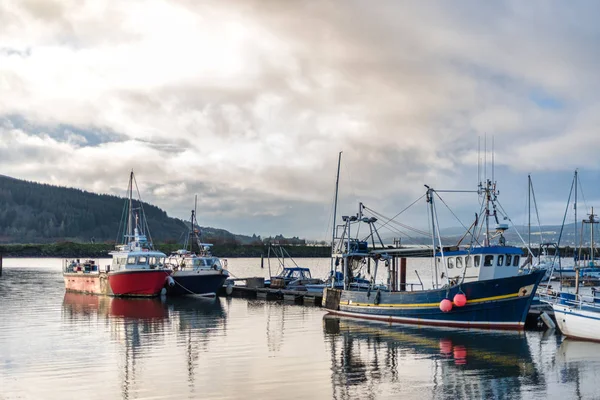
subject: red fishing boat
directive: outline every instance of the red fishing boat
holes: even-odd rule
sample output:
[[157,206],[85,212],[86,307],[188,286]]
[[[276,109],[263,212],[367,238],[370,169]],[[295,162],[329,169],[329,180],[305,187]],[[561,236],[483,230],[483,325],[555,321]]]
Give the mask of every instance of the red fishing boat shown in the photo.
[[166,254],[154,249],[151,241],[146,234],[148,227],[144,216],[142,202],[138,199],[138,206],[135,210],[132,195],[135,178],[132,170],[128,190],[128,205],[127,222],[122,244],[117,245],[115,251],[111,252],[113,263],[102,271],[93,260],[65,262],[63,274],[66,290],[84,293],[101,294],[116,296],[136,296],[147,297],[156,296],[160,294],[171,271],[165,267]]

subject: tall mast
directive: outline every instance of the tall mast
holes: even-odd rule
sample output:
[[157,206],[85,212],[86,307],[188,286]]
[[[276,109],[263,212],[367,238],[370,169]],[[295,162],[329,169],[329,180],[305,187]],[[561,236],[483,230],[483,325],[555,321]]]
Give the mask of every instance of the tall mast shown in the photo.
[[128,226],[128,242],[131,242],[133,239],[133,217],[132,198],[133,174],[134,174],[132,169],[130,174],[129,191],[129,205]]
[[590,233],[591,237],[590,248],[590,262],[589,266],[593,266],[594,258],[594,225],[595,221],[594,210],[592,206],[591,210],[590,221]]
[[486,180],[485,195],[486,208],[486,212],[485,210],[486,216],[485,221],[486,225],[485,246],[490,246],[489,235],[489,218],[490,212],[489,208],[490,194],[490,182],[487,178]]
[[[432,242],[433,246],[432,249],[434,258],[435,270],[435,288],[439,288],[438,277],[438,265],[435,259],[436,235],[436,228],[434,208],[433,201],[433,190],[426,185],[427,189],[427,201],[430,205],[431,218],[432,228]],[[440,249],[441,259],[444,263],[443,249],[441,245],[441,237],[440,239]]]
[[531,249],[531,189],[532,191],[531,182],[531,178],[529,174],[528,176],[528,248]]
[[[577,211],[577,194],[578,172],[576,168],[574,175],[575,196],[574,197],[574,214],[575,222],[574,226],[575,234],[575,246],[579,245],[578,244],[578,239],[577,232],[578,228]],[[576,266],[580,265],[579,264],[579,257],[576,257]],[[575,254],[577,254],[576,251]]]
[[[333,277],[334,267],[335,266],[333,257],[335,240],[336,232],[336,218],[337,210],[338,194],[339,180],[341,160],[342,152],[340,151],[339,153],[336,179],[335,192],[334,209],[332,226],[332,235],[331,250],[332,254],[331,261],[331,266],[330,268]],[[332,279],[332,288],[335,280],[336,279]]]

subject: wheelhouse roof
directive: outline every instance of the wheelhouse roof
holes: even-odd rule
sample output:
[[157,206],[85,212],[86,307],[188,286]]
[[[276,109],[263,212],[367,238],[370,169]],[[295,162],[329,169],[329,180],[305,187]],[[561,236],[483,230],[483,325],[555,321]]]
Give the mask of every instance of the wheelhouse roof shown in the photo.
[[[484,247],[477,247],[470,249],[462,249],[449,251],[445,251],[444,254],[445,257],[452,256],[475,255],[493,255],[502,254],[519,255],[523,255],[523,251],[521,248],[508,246],[486,246]],[[440,257],[442,253],[436,252],[435,256]]]

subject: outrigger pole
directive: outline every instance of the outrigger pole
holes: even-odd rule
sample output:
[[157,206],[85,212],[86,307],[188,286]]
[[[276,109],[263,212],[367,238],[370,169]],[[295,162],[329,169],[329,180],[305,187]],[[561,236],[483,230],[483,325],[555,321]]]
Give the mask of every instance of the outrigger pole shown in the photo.
[[330,271],[331,269],[331,287],[334,288],[335,278],[335,271],[334,273],[335,264],[333,255],[334,253],[334,248],[336,233],[336,218],[337,210],[338,194],[339,180],[340,170],[342,151],[340,151],[338,157],[337,175],[336,178],[335,193],[334,208],[332,224],[332,235],[331,250],[332,254]]

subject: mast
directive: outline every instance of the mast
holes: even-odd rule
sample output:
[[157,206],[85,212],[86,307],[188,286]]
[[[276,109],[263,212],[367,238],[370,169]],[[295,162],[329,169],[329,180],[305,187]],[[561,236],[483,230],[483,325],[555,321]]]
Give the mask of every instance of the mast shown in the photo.
[[528,248],[531,249],[531,192],[532,188],[531,181],[531,177],[532,176],[528,175]]
[[[578,240],[577,233],[578,228],[577,226],[578,222],[577,217],[577,194],[578,172],[576,168],[574,175],[575,194],[574,201],[574,214],[575,222],[574,226],[575,234],[575,245],[577,245],[577,238]],[[576,260],[575,265],[578,266],[579,264],[579,257],[576,257]],[[577,254],[576,251],[575,254]]]
[[128,243],[132,241],[133,239],[133,217],[132,198],[132,194],[133,178],[134,174],[132,169],[130,174],[129,191],[129,203],[128,224],[128,230],[127,228],[128,236]]
[[592,206],[591,210],[590,221],[590,233],[591,237],[590,248],[590,262],[589,266],[593,266],[594,264],[594,225],[595,221],[594,210]]
[[490,246],[489,235],[489,216],[490,212],[489,208],[490,194],[490,183],[489,179],[486,179],[485,196],[485,200],[486,204],[485,209],[486,218],[485,219],[486,229],[485,242],[485,246]]
[[[438,276],[439,271],[438,270],[438,265],[435,259],[436,235],[436,228],[434,211],[433,198],[433,189],[429,188],[429,186],[425,185],[427,188],[427,201],[430,205],[431,218],[432,228],[432,241],[433,247],[432,249],[434,258],[435,272],[435,287],[437,288],[439,287]],[[443,251],[441,244],[441,238],[440,241],[440,251],[442,262],[444,262]]]
[[334,283],[335,279],[334,275],[334,269],[335,265],[333,256],[334,252],[334,248],[336,232],[336,224],[337,208],[338,196],[339,180],[341,160],[342,153],[340,150],[338,157],[338,162],[336,179],[335,192],[334,209],[332,226],[332,234],[331,251],[332,255],[331,260],[331,267],[330,267],[332,278],[332,288],[334,287]]

